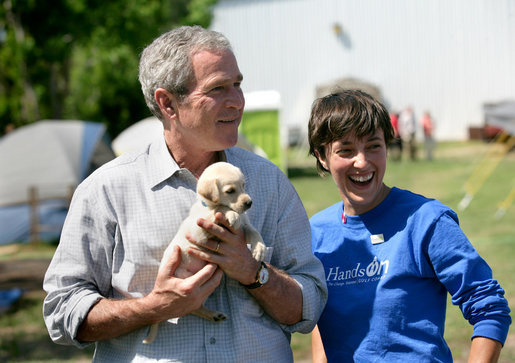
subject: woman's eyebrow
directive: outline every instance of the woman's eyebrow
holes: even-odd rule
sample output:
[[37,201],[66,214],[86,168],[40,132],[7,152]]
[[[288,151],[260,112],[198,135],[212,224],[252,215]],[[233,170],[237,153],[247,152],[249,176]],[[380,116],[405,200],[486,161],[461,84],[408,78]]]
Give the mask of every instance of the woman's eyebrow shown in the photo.
[[352,141],[346,140],[338,140],[336,143],[341,146],[349,145],[352,144]]
[[372,136],[368,138],[367,137],[367,141],[374,141],[381,140],[381,137],[375,135],[373,136]]

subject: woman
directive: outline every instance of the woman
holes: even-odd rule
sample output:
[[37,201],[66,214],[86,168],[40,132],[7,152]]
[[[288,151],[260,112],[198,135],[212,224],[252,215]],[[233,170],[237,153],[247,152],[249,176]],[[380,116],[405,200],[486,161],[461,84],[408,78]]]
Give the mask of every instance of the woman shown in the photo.
[[453,303],[460,306],[464,316],[474,327],[470,355],[471,361],[497,361],[511,322],[508,305],[503,290],[492,277],[491,269],[475,250],[459,227],[457,215],[450,209],[438,201],[384,184],[383,179],[386,170],[387,146],[394,135],[388,113],[383,105],[364,92],[348,90],[321,98],[314,102],[309,123],[310,153],[316,157],[319,172],[329,172],[337,185],[342,201],[318,213],[311,218],[312,246],[314,252],[324,265],[329,293],[328,303],[313,334],[313,362],[381,362],[410,361],[452,362],[452,355],[443,337],[447,291],[451,294]]

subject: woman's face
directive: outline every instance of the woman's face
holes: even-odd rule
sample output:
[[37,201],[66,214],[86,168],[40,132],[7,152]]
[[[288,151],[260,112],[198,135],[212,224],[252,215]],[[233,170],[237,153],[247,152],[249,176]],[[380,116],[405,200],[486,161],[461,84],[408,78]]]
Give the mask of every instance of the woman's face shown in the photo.
[[362,214],[372,209],[382,202],[388,193],[389,188],[383,184],[383,180],[386,168],[387,150],[384,138],[384,133],[380,128],[375,133],[358,139],[354,134],[332,142],[325,146],[325,159],[318,157],[323,166],[330,172],[338,188],[344,204],[344,210],[347,215],[357,215]]

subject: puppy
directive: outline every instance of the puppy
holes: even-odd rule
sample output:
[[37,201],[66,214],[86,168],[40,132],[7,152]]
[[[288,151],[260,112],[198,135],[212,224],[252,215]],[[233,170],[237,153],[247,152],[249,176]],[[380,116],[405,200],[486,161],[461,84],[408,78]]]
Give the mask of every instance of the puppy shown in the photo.
[[[206,242],[211,236],[202,228],[197,225],[197,219],[202,218],[214,222],[216,213],[222,211],[232,228],[241,228],[245,234],[246,243],[250,245],[252,256],[260,262],[265,258],[266,247],[259,232],[251,225],[245,213],[252,205],[252,201],[249,195],[244,192],[244,177],[240,169],[226,162],[217,162],[206,168],[198,180],[197,187],[198,200],[191,208],[188,217],[182,222],[177,233],[163,254],[160,267],[162,269],[176,244],[181,248],[181,262],[175,272],[175,276],[182,278],[191,276],[205,266],[206,262],[195,258],[186,252],[189,246],[194,246],[185,237],[186,233],[190,234],[194,240],[200,243]],[[227,319],[223,313],[208,309],[203,306],[191,313],[216,323]],[[158,324],[152,324],[148,336],[142,341],[146,344],[151,343],[157,335]]]

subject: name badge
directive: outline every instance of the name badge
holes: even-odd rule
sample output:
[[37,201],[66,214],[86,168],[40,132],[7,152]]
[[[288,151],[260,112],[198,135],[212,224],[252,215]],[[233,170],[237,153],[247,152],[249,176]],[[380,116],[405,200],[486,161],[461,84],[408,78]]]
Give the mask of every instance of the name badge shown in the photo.
[[374,245],[378,244],[383,243],[385,242],[384,235],[382,234],[375,234],[377,235],[372,235],[370,236],[371,242]]

